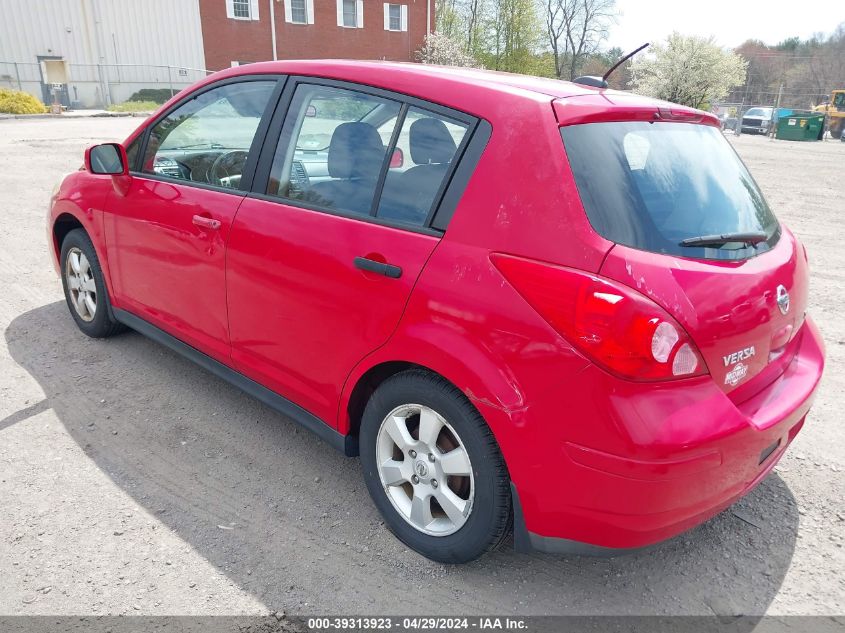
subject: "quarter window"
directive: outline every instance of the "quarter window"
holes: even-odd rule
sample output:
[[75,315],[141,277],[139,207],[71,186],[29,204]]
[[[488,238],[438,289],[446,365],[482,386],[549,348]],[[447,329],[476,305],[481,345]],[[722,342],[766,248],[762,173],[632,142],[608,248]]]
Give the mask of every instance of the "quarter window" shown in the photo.
[[145,173],[229,188],[239,188],[241,178],[258,125],[275,86],[275,81],[253,81],[225,85],[206,91],[187,101],[156,124],[149,133],[142,169]]
[[140,141],[144,135],[140,135],[126,148],[128,169],[131,171],[136,171],[138,158],[140,151]]
[[366,216],[372,213],[377,189],[386,163],[387,149],[377,128],[385,123],[393,126],[387,134],[391,137],[400,109],[398,102],[346,89],[302,84],[295,91],[272,165],[268,193],[309,206]]

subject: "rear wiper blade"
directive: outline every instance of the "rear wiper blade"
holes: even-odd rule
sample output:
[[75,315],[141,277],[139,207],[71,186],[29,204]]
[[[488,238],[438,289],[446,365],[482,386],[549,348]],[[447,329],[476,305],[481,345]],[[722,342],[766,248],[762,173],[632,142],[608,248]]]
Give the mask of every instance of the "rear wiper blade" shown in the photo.
[[721,246],[728,243],[737,242],[752,245],[767,241],[768,237],[764,232],[738,232],[715,235],[706,235],[688,238],[681,241],[679,245],[683,247],[708,246]]

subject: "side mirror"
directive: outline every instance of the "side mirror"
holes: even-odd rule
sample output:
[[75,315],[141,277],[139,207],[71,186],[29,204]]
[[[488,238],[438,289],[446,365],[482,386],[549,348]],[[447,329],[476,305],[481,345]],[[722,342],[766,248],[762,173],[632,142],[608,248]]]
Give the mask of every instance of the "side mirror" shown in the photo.
[[128,162],[125,148],[120,143],[107,143],[93,146],[87,149],[85,153],[85,166],[88,171],[93,174],[112,175],[128,175]]
[[401,148],[396,147],[392,153],[390,161],[389,168],[401,168],[404,163],[404,154]]

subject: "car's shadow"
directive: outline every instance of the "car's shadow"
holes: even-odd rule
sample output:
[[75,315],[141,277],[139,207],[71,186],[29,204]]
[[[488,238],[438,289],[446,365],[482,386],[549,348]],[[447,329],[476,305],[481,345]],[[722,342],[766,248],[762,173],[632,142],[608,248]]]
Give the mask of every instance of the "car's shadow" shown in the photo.
[[[242,588],[258,597],[271,609],[286,609],[289,613],[614,614],[764,614],[782,583],[794,550],[798,520],[796,501],[781,478],[773,474],[737,505],[699,528],[653,549],[624,557],[605,559],[516,554],[509,547],[466,566],[452,567],[432,563],[409,551],[386,530],[368,496],[356,460],[345,458],[315,437],[253,399],[159,345],[131,332],[103,342],[89,339],[77,331],[63,304],[57,302],[20,315],[7,327],[6,340],[12,357],[40,383],[47,399],[0,421],[1,430],[49,407],[100,470]],[[578,485],[574,482],[550,482],[550,485]]]

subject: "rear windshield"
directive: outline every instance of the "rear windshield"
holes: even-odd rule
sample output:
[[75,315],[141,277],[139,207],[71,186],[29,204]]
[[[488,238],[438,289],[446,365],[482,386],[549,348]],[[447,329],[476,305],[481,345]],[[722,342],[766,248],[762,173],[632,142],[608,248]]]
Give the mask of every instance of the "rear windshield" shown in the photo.
[[[780,234],[779,226],[752,177],[719,130],[713,126],[668,122],[614,122],[574,125],[560,128],[564,144],[584,208],[594,229],[609,240],[642,250],[698,258],[723,259],[743,259],[760,253],[774,246]],[[765,240],[757,243],[738,242],[701,246],[680,245],[682,241],[698,237],[740,233],[765,233]]]

